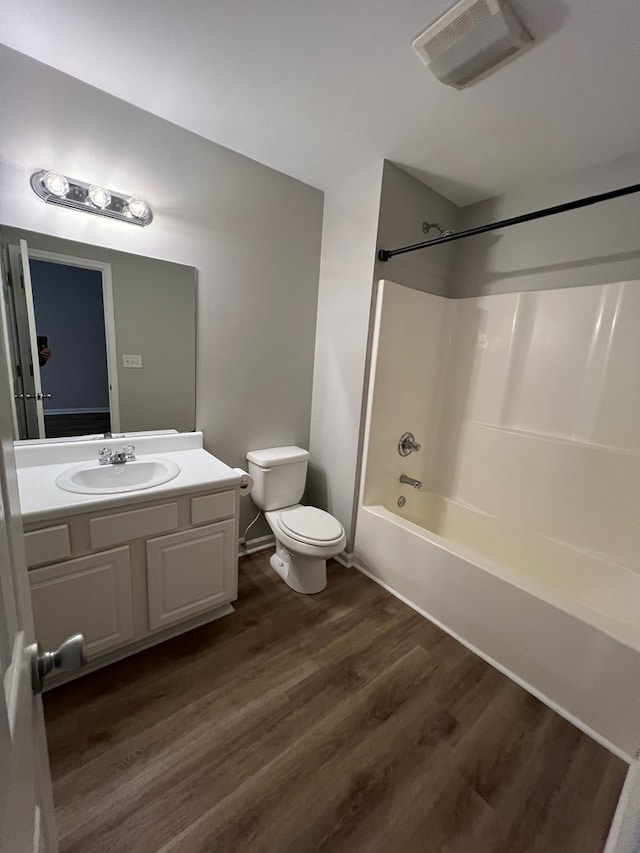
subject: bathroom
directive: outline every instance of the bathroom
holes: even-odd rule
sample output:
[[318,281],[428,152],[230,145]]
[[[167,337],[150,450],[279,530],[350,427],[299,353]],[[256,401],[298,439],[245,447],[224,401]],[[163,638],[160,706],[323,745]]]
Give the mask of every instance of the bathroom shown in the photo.
[[[273,530],[255,506],[236,478],[232,538],[242,538],[234,612],[44,690],[44,704],[60,850],[362,850],[395,849],[488,851],[632,850],[640,797],[635,770],[640,737],[632,586],[597,595],[632,617],[606,610],[594,618],[492,573],[487,553],[462,565],[447,543],[457,538],[416,521],[415,500],[428,492],[454,499],[443,483],[455,469],[433,447],[434,436],[457,439],[443,413],[466,404],[480,377],[474,348],[480,330],[489,351],[491,329],[475,326],[480,301],[558,292],[567,301],[544,316],[582,319],[573,361],[557,364],[551,415],[568,410],[566,371],[575,371],[582,389],[609,364],[634,363],[631,295],[640,276],[638,194],[382,261],[376,253],[436,238],[439,231],[465,229],[638,183],[640,139],[632,116],[635,10],[604,18],[593,3],[517,4],[536,37],[531,50],[460,93],[437,82],[412,54],[411,39],[452,3],[426,3],[397,15],[356,2],[353,15],[276,4],[292,32],[320,31],[341,63],[321,65],[316,114],[290,68],[308,59],[290,50],[286,69],[270,57],[270,79],[243,70],[237,56],[264,48],[262,23],[276,39],[275,25],[245,3],[219,17],[195,3],[208,25],[200,35],[166,6],[149,32],[128,6],[131,34],[109,22],[109,11],[60,4],[58,16],[32,0],[8,12],[0,59],[3,115],[12,117],[1,132],[0,225],[34,244],[46,240],[137,257],[196,271],[190,375],[179,387],[193,396],[177,406],[184,419],[124,423],[112,433],[175,428],[191,442],[201,432],[201,451],[251,474],[248,452],[292,446],[310,451],[303,505],[328,511],[345,532],[345,544],[328,564],[326,589],[306,596],[290,588],[272,568]],[[39,168],[146,197],[154,220],[144,228],[42,202],[28,184]],[[626,284],[620,299],[624,358],[579,363],[595,328],[587,291]],[[391,112],[355,132],[349,99],[333,101],[343,75]],[[419,115],[404,149],[388,127],[417,110],[406,94],[427,89],[444,142],[431,140],[432,119]],[[160,63],[174,25],[207,68],[207,81],[194,89],[195,66]],[[634,373],[610,372],[617,417],[633,439]],[[121,376],[145,380],[179,342],[169,328],[154,335],[157,353]],[[639,495],[629,474],[616,521],[632,551]],[[377,74],[368,34],[378,33],[398,56],[398,76]],[[468,305],[469,335],[446,340],[446,325],[429,322]],[[633,441],[613,442],[555,430],[564,442],[614,444],[635,465]],[[87,38],[104,29],[117,62],[93,58]],[[433,408],[434,426],[416,407],[445,393],[450,384],[467,391]],[[609,39],[611,78],[591,64],[604,37]],[[410,431],[422,449],[401,458],[396,445]],[[368,59],[362,67],[348,60],[345,31]],[[562,76],[556,92],[537,79],[545,65]],[[577,425],[587,430],[601,422],[594,402]],[[388,397],[375,402],[385,364],[391,372]],[[57,850],[50,828],[42,828],[41,850]],[[383,431],[391,432],[376,460],[375,423]],[[598,513],[616,502],[616,493],[607,485]],[[396,481],[402,473],[424,482],[422,491]],[[140,459],[153,437],[131,438]],[[162,374],[147,399],[165,400]],[[507,467],[502,446],[486,465]],[[152,74],[137,64],[136,49],[152,61]],[[511,431],[535,432],[528,423],[504,422]],[[392,329],[394,304],[409,306]],[[571,103],[577,127],[561,123]],[[218,118],[206,86],[220,94]],[[575,52],[575,68],[561,64],[568,50]],[[381,704],[385,725],[369,725]],[[44,798],[43,827],[54,811]],[[619,98],[607,97],[615,73]],[[149,326],[159,308],[149,299]],[[585,521],[597,533],[599,515]]]

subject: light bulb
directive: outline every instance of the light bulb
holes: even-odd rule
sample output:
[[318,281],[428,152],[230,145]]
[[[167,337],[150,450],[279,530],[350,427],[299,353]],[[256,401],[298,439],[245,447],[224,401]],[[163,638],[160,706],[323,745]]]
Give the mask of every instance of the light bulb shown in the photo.
[[52,172],[48,172],[44,175],[43,182],[47,190],[53,195],[59,197],[63,197],[69,192],[69,181],[62,175]]
[[149,206],[143,198],[139,197],[132,197],[128,200],[126,211],[132,216],[138,219],[143,219],[149,214]]
[[111,195],[108,190],[98,185],[91,185],[88,191],[88,197],[92,204],[99,208],[105,208],[111,203]]

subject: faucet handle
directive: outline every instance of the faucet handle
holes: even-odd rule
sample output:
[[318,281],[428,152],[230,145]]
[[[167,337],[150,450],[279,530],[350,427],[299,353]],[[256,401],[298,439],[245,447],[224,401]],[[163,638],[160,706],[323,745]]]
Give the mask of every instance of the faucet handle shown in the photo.
[[413,452],[417,452],[421,449],[421,445],[416,441],[414,435],[410,432],[405,432],[401,437],[398,443],[398,452],[401,456],[405,457],[409,455]]
[[113,456],[113,451],[108,447],[104,447],[98,450],[98,459],[100,464],[108,464],[112,462]]
[[127,445],[122,448],[122,452],[127,460],[136,460],[135,451],[135,445]]

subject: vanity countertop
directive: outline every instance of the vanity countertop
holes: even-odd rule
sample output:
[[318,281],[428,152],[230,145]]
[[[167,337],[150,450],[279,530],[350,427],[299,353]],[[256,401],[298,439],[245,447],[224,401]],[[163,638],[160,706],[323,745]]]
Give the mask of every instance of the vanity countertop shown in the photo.
[[[195,432],[171,435],[142,437],[134,440],[117,438],[63,443],[47,447],[16,447],[17,472],[23,523],[26,524],[129,504],[144,503],[187,492],[234,488],[240,484],[241,474],[202,448],[202,433]],[[117,450],[130,443],[135,443],[137,457],[143,460],[146,455],[172,460],[181,468],[178,476],[166,483],[150,488],[111,494],[79,494],[65,491],[56,485],[56,478],[68,468],[81,462],[97,460],[98,449],[105,447]]]

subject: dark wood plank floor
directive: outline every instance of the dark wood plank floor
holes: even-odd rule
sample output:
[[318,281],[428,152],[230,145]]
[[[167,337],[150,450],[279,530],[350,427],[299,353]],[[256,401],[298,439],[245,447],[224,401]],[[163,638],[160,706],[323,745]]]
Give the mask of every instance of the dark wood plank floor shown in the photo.
[[241,560],[240,600],[235,614],[50,692],[44,699],[62,852],[67,853],[309,853],[316,851],[439,853],[594,853],[602,851],[627,766],[417,614],[355,571],[331,565],[328,588],[318,596],[297,596],[270,570],[266,554]]
[[53,415],[44,413],[45,433],[47,438],[69,437],[110,432],[111,424],[109,412],[90,412],[61,415]]

